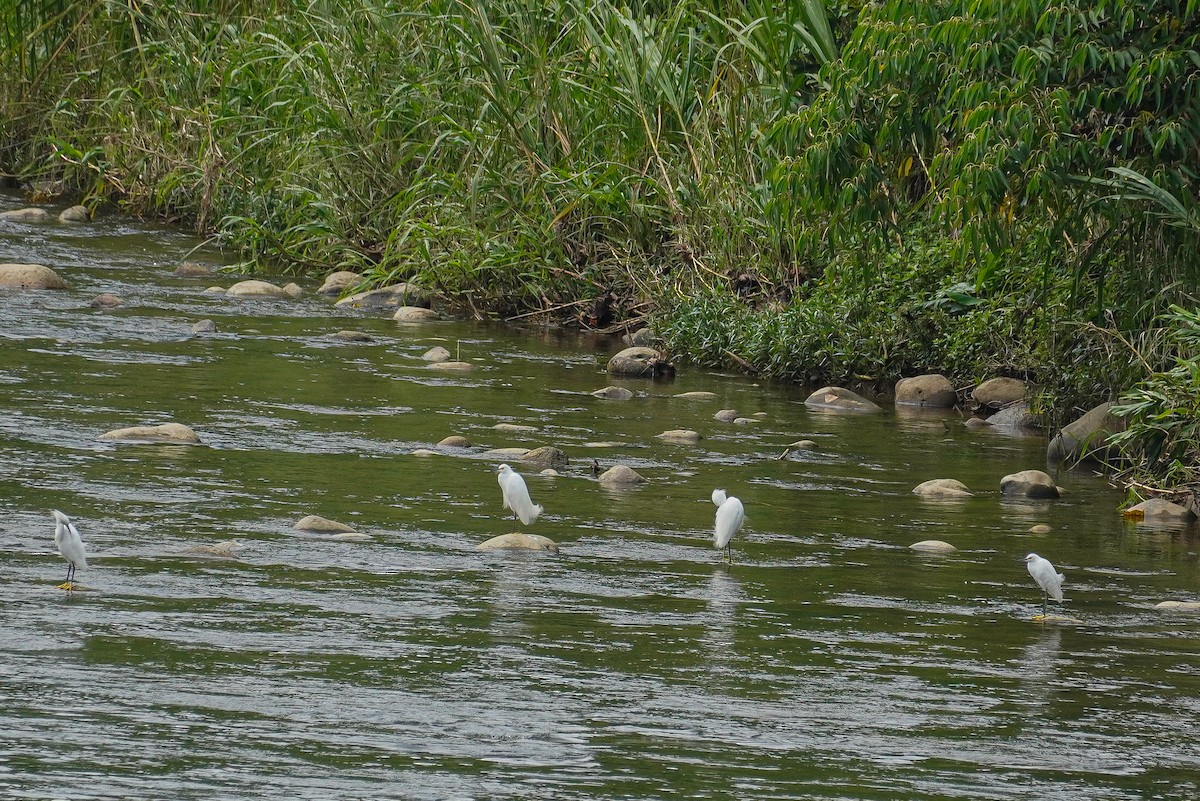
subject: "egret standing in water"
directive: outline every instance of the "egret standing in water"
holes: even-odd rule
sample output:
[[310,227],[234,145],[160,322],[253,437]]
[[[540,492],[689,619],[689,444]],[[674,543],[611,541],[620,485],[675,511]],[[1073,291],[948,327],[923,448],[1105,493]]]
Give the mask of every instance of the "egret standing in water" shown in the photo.
[[1043,619],[1047,617],[1047,602],[1049,596],[1060,602],[1063,601],[1062,584],[1065,580],[1065,576],[1057,572],[1053,565],[1047,560],[1034,553],[1029,553],[1024,560],[1027,565],[1028,572],[1043,591]]
[[724,489],[715,489],[711,497],[714,504],[718,507],[715,518],[714,539],[714,546],[719,549],[724,549],[726,558],[732,564],[732,555],[730,542],[735,533],[743,526],[745,519],[744,506],[738,498],[731,496],[727,496]]
[[54,540],[59,553],[68,563],[67,581],[58,587],[70,591],[73,587],[73,580],[77,567],[87,567],[85,548],[79,532],[66,515],[56,509],[52,513],[56,521]]
[[501,464],[498,469],[498,482],[502,490],[504,507],[512,511],[525,526],[533,523],[543,511],[543,507],[533,503],[523,478],[507,464]]

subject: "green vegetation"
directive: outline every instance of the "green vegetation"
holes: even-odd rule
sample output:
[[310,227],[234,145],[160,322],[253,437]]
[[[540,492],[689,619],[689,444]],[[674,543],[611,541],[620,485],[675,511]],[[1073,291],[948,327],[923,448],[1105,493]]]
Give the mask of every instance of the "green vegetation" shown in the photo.
[[267,0],[137,3],[120,0],[0,0],[0,126],[0,173],[42,192],[79,194],[88,202],[171,218],[210,233],[259,269],[293,271],[362,270],[375,284],[415,279],[472,314],[509,316],[541,311],[598,325],[648,314],[679,355],[804,381],[864,380],[885,388],[902,375],[940,369],[965,384],[997,373],[1026,377],[1043,387],[1040,405],[1052,425],[1099,401],[1130,391],[1130,455],[1142,473],[1188,482],[1196,437],[1181,423],[1154,451],[1149,420],[1181,406],[1162,383],[1183,381],[1180,347],[1199,282],[1200,2],[977,0],[830,5],[808,0],[673,3],[491,0]]

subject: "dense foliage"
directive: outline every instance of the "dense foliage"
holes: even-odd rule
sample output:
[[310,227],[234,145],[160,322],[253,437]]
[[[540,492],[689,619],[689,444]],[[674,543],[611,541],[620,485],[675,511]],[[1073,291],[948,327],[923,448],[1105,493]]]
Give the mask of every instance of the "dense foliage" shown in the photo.
[[965,383],[1000,372],[1037,381],[1051,423],[1176,368],[1169,342],[1199,284],[1200,1],[895,0],[827,5],[815,0],[686,0],[682,3],[486,0],[235,0],[141,3],[112,0],[0,0],[0,150],[0,172],[40,193],[79,193],[89,202],[175,218],[213,235],[257,268],[294,271],[361,270],[375,283],[415,278],[478,315],[559,312],[597,326],[650,311],[675,351],[705,363],[732,363],[773,376],[814,381],[865,379],[885,387],[898,376],[937,368]]

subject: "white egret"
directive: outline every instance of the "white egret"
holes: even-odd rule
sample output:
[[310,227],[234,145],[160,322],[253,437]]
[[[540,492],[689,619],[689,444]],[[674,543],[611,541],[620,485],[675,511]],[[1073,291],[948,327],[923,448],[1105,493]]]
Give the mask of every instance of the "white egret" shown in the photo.
[[77,529],[66,515],[56,509],[52,513],[56,521],[54,540],[59,553],[68,563],[67,581],[58,587],[70,591],[73,587],[73,579],[77,568],[87,566],[84,544]]
[[735,533],[744,525],[745,515],[743,504],[737,497],[727,496],[724,489],[715,489],[711,497],[714,504],[718,507],[715,518],[714,539],[714,546],[719,549],[724,549],[726,557],[732,564],[732,555],[730,542]]
[[1024,560],[1027,565],[1028,572],[1043,591],[1043,618],[1047,617],[1047,598],[1051,597],[1061,602],[1063,598],[1062,584],[1065,580],[1065,576],[1057,572],[1053,565],[1047,560],[1034,553],[1029,553]]
[[531,525],[543,511],[543,507],[533,503],[522,476],[505,463],[498,467],[498,482],[502,490],[504,507],[512,511],[517,518],[525,525]]

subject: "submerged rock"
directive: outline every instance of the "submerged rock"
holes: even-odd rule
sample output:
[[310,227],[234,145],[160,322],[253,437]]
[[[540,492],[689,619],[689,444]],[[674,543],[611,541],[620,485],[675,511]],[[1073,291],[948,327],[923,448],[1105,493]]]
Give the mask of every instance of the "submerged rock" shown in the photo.
[[911,492],[921,497],[932,498],[963,498],[974,497],[966,485],[955,479],[932,479],[919,484]]
[[953,385],[943,374],[928,374],[924,375],[900,379],[895,386],[895,404],[935,408],[949,408],[956,405],[957,394]]
[[136,426],[113,430],[100,435],[99,440],[123,440],[172,444],[195,444],[200,442],[198,435],[188,426],[174,422],[151,426]]
[[357,293],[338,300],[335,305],[368,310],[393,310],[405,306],[429,307],[430,303],[430,294],[426,291],[407,282]]
[[25,223],[40,223],[45,222],[50,219],[50,214],[44,209],[33,207],[29,207],[8,211],[0,212],[0,220]]
[[481,456],[500,461],[518,461],[523,457],[530,452],[530,449],[517,447],[507,447],[487,450]]
[[298,284],[291,282],[282,287],[283,292],[293,299],[297,299],[303,296],[303,290]]
[[236,539],[215,544],[199,545],[190,546],[184,549],[182,553],[189,554],[207,556],[218,558],[236,558],[238,551],[242,550],[244,546],[241,542]]
[[217,327],[214,321],[210,319],[204,319],[195,323],[190,327],[193,334],[215,333],[217,331]]
[[211,269],[205,265],[194,262],[187,262],[185,261],[173,271],[173,275],[177,277],[190,278],[203,278],[210,277],[213,273]]
[[532,432],[539,430],[534,426],[504,422],[493,424],[492,429],[497,431],[521,433]]
[[492,550],[528,550],[558,552],[558,545],[551,540],[543,536],[521,532],[513,532],[494,537],[476,546],[477,550],[487,551]]
[[121,306],[125,302],[119,296],[111,293],[103,293],[90,300],[89,307],[97,309],[109,309]]
[[449,447],[468,448],[472,447],[472,442],[465,437],[458,435],[452,435],[446,437],[436,444],[440,447]]
[[610,385],[594,391],[590,394],[594,397],[603,399],[623,401],[633,397],[633,392],[627,388]]
[[882,413],[881,407],[851,390],[839,387],[827,386],[812,393],[805,401],[806,407],[860,413]]
[[1009,404],[986,419],[986,423],[990,426],[1002,430],[1016,432],[1033,432],[1042,430],[1040,420],[1030,412],[1027,404],[1023,400]]
[[956,547],[949,543],[941,540],[924,540],[909,545],[909,549],[926,552],[947,553],[958,551]]
[[427,365],[427,369],[433,370],[466,372],[474,369],[476,366],[468,362],[458,361],[445,361],[441,362],[432,362]]
[[1200,602],[1189,602],[1173,600],[1169,600],[1158,603],[1155,608],[1163,610],[1188,611],[1200,611]]
[[680,399],[711,400],[719,397],[715,392],[707,391],[688,391],[690,392],[679,393],[672,396],[672,397]]
[[91,215],[87,207],[82,205],[74,205],[62,211],[58,216],[59,222],[66,223],[81,223],[90,221]]
[[446,362],[451,360],[452,356],[448,349],[442,346],[435,346],[424,353],[421,358],[425,361],[430,362]]
[[665,442],[684,444],[693,444],[701,441],[701,436],[697,431],[686,429],[673,429],[661,433],[655,436]]
[[1051,477],[1043,471],[1037,470],[1028,470],[1004,476],[1001,481],[1000,489],[1001,495],[1024,497],[1034,499],[1052,499],[1059,498],[1061,493]]
[[325,533],[356,533],[353,528],[345,524],[316,515],[309,515],[296,522],[292,527],[297,530]]
[[734,422],[738,417],[738,412],[734,409],[722,409],[714,414],[714,419],[723,422]]
[[1035,534],[1047,534],[1052,533],[1053,529],[1049,525],[1043,524],[1036,524],[1029,529],[1029,532]]
[[18,263],[2,263],[0,267],[0,288],[9,289],[34,290],[58,290],[67,288],[67,284],[50,268],[40,264]]
[[351,330],[341,330],[333,334],[332,337],[341,341],[349,343],[371,343],[375,341],[373,337],[363,332]]

